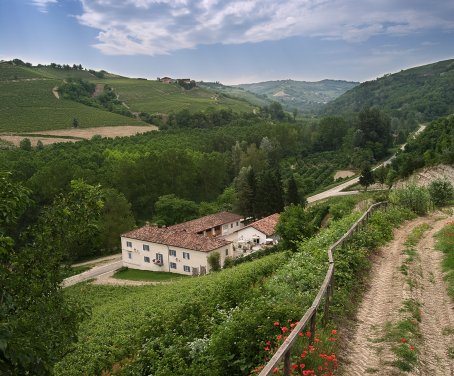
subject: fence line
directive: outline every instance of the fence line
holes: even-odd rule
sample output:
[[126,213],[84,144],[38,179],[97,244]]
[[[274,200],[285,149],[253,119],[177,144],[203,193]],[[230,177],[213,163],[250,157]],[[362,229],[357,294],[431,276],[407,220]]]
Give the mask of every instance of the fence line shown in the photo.
[[260,373],[259,376],[267,376],[272,375],[273,371],[283,359],[284,363],[284,376],[290,375],[291,359],[291,351],[293,346],[299,337],[299,333],[303,331],[309,323],[310,327],[310,332],[315,333],[316,315],[323,298],[325,298],[325,303],[323,311],[323,316],[326,321],[328,315],[330,302],[333,296],[334,290],[334,264],[333,252],[347,241],[358,231],[365,226],[369,219],[372,212],[381,207],[386,207],[388,202],[382,202],[371,205],[368,209],[350,228],[345,234],[327,249],[329,267],[323,282],[310,308],[306,311],[304,315],[295,327]]

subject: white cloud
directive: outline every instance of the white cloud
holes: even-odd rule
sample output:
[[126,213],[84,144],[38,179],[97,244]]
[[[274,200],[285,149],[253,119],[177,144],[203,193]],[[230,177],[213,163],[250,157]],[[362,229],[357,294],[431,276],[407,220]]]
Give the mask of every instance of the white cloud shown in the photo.
[[36,6],[40,12],[47,13],[47,7],[49,4],[53,4],[57,3],[57,0],[31,0],[32,5]]
[[[281,39],[293,36],[305,36],[336,40],[343,40],[354,43],[364,41],[376,35],[407,35],[433,29],[454,30],[454,12],[449,0],[438,0],[436,6],[417,0],[361,0],[288,0],[284,1],[270,0],[97,0],[80,0],[83,7],[83,13],[77,17],[80,23],[99,30],[98,41],[94,46],[106,54],[121,55],[143,54],[148,55],[167,54],[178,49],[193,48],[202,44],[237,44]],[[35,5],[44,7],[57,0],[33,0]]]

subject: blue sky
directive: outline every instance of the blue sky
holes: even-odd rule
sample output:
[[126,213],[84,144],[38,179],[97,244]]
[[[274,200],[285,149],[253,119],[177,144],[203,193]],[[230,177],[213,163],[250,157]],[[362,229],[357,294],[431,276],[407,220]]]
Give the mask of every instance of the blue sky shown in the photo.
[[153,78],[165,76],[184,77],[207,81],[220,81],[227,84],[255,82],[267,80],[288,79],[316,81],[325,78],[364,81],[407,68],[454,57],[454,1],[448,0],[223,0],[0,0],[0,59],[19,58],[34,64],[41,63],[81,64],[85,67],[106,70],[127,76]]

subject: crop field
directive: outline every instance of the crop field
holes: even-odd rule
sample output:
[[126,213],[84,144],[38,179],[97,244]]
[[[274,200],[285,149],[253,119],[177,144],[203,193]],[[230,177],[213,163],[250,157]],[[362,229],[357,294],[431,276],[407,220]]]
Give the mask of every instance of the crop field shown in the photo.
[[24,67],[20,67],[8,64],[2,63],[0,65],[0,81],[6,81],[22,79],[27,79],[46,78],[40,74],[31,69],[27,69]]
[[195,88],[191,90],[185,90],[175,84],[165,84],[157,81],[130,79],[108,79],[101,82],[111,85],[118,94],[121,100],[127,103],[132,111],[154,113],[162,113],[177,112],[186,108],[192,112],[207,110],[208,106],[217,109],[231,109],[237,112],[250,112],[254,109],[251,105],[243,101],[224,97],[217,94],[201,88]]
[[0,132],[11,132],[15,133],[56,129],[66,129],[71,127],[73,118],[78,118],[80,128],[122,125],[146,125],[146,123],[130,118],[68,100],[58,99],[52,94],[52,89],[59,84],[60,80],[25,80],[16,82],[6,81],[0,84]]

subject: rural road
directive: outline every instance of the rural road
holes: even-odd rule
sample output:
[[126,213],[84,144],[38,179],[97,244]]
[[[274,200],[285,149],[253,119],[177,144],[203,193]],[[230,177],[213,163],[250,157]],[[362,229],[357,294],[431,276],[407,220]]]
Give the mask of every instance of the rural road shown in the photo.
[[[359,181],[359,177],[356,177],[348,181],[337,186],[307,198],[307,202],[311,203],[325,199],[330,197],[337,196],[350,195],[359,193],[359,191],[355,191],[341,192],[345,189],[349,187],[358,183]],[[396,154],[385,161],[381,163],[372,169],[374,170],[382,166],[385,166],[391,163],[391,161],[395,158]],[[413,138],[422,132],[427,126],[421,124],[417,131],[413,134]],[[400,147],[400,150],[404,150],[406,143]]]
[[95,267],[89,270],[79,274],[70,277],[63,280],[62,286],[63,288],[71,286],[75,284],[95,278],[103,274],[112,272],[122,267],[123,263],[121,259],[118,261],[116,261]]

